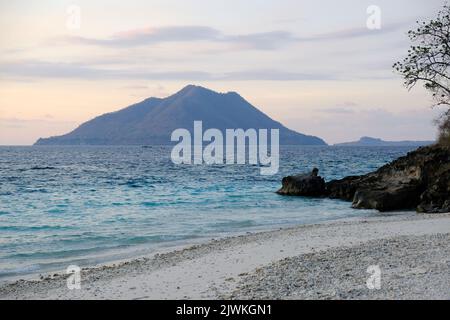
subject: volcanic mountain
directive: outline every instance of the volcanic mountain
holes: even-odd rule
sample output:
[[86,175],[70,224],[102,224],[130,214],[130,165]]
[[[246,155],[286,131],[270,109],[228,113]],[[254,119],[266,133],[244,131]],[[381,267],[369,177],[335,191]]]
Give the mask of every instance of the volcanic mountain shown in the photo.
[[82,124],[71,132],[64,135],[47,138],[41,138],[34,144],[39,145],[166,145],[171,144],[171,134],[175,129],[184,128],[192,132],[194,121],[203,120],[203,130],[214,128],[220,129],[224,133],[226,129],[280,129],[280,144],[289,145],[327,145],[324,141],[318,137],[305,135],[286,128],[280,123],[273,120],[253,106],[238,94],[234,92],[220,93],[198,86],[189,85],[180,91],[166,98],[150,98],[115,112],[104,114]]

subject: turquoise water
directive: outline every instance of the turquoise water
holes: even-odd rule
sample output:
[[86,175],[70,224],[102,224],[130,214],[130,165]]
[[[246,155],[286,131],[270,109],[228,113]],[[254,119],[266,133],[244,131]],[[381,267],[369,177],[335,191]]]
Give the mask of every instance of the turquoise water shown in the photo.
[[297,224],[305,224],[377,213],[367,210],[352,210],[349,203],[336,200],[282,197],[274,193],[279,187],[282,176],[309,170],[315,166],[321,169],[320,174],[329,180],[355,174],[367,173],[411,150],[405,147],[280,147],[280,172],[274,176],[261,176],[258,166],[238,165],[193,166],[171,164],[169,147],[43,147],[0,147],[0,278],[64,268],[74,263],[81,266],[139,254],[181,243],[189,243],[209,238]]

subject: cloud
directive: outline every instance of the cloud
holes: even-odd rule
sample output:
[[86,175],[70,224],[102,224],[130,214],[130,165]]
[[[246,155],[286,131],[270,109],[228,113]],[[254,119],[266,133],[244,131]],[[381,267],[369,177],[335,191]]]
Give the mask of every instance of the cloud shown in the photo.
[[219,75],[219,80],[276,80],[280,81],[311,80],[337,80],[337,78],[333,76],[325,74],[317,73],[306,73],[290,72],[275,70],[249,70],[247,71],[231,72],[224,74],[221,78]]
[[146,28],[130,30],[117,33],[106,39],[99,39],[74,36],[64,38],[72,42],[91,45],[126,47],[138,46],[164,42],[177,42],[213,40],[217,40],[221,37],[221,33],[217,30],[209,27],[199,26],[170,26],[172,27],[150,28]]
[[361,37],[368,37],[380,35],[396,31],[401,29],[410,24],[410,22],[401,22],[399,23],[385,24],[381,29],[377,29],[373,30],[366,28],[368,27],[351,28],[330,32],[318,34],[308,37],[298,37],[297,40],[305,42],[315,41],[336,40],[340,40],[356,38]]
[[117,33],[107,38],[93,38],[78,36],[67,36],[54,39],[58,42],[77,44],[92,45],[107,47],[126,47],[146,46],[159,43],[176,42],[187,42],[202,41],[229,44],[235,49],[240,50],[275,50],[281,46],[293,43],[346,39],[379,35],[394,31],[404,26],[404,22],[395,24],[385,25],[381,30],[370,30],[364,27],[348,29],[319,34],[307,37],[297,36],[287,31],[279,30],[255,33],[230,35],[212,27],[204,26],[179,26],[151,27],[129,30]]
[[9,118],[0,118],[0,123],[2,128],[26,128],[31,125],[55,126],[73,125],[76,123],[72,121],[60,121],[54,120],[51,115],[46,114],[43,118],[31,119]]
[[20,61],[13,63],[7,63],[0,65],[0,76],[16,79],[22,77],[53,78],[84,79],[84,80],[115,79],[168,80],[208,81],[221,80],[274,80],[279,81],[302,80],[330,80],[335,78],[329,75],[318,73],[299,73],[280,70],[251,70],[221,73],[212,73],[194,70],[190,71],[174,71],[162,72],[142,71],[142,68],[138,69],[104,69],[93,67],[79,63],[57,63],[38,61]]
[[20,61],[13,63],[7,63],[0,65],[0,75],[5,76],[22,77],[67,78],[95,78],[98,74],[98,69],[91,68],[82,64],[76,63],[58,63],[38,61]]
[[[345,72],[341,74],[331,73],[326,70],[318,73],[309,72],[307,73],[281,70],[245,70],[229,71],[221,74],[202,70],[156,71],[140,67],[133,61],[118,52],[112,56],[108,56],[103,59],[88,57],[84,61],[72,63],[31,60],[0,64],[0,76],[5,76],[17,81],[25,79],[40,78],[71,78],[92,80],[101,79],[131,79],[168,80],[209,81],[220,80],[270,80],[281,81],[314,80],[336,80],[343,79]],[[90,38],[74,36],[58,38],[65,42],[115,48],[129,48],[168,42],[185,42],[189,43],[200,41],[228,44],[230,50],[275,50],[282,46],[290,44],[344,39],[377,35],[393,31],[402,27],[403,23],[386,25],[380,30],[370,30],[366,28],[356,28],[330,32],[308,37],[300,37],[286,31],[273,31],[257,33],[230,35],[212,27],[202,26],[173,26],[154,28],[146,28],[129,30],[117,33],[107,38]],[[390,79],[396,76],[392,74],[373,74],[367,75],[365,71],[362,75],[353,75],[350,79]],[[319,63],[318,68],[323,68]]]
[[228,35],[216,29],[205,26],[170,26],[166,27],[134,29],[117,33],[107,38],[92,38],[76,36],[62,37],[55,39],[58,42],[67,42],[75,44],[93,45],[107,47],[130,47],[151,45],[159,43],[174,42],[186,42],[203,41],[230,44],[236,48],[243,49],[272,50],[283,44],[292,43],[295,39],[291,33],[284,31],[274,31],[268,32],[237,35]]
[[209,73],[198,71],[160,72],[144,72],[140,70],[125,69],[120,70],[110,69],[102,69],[93,67],[79,63],[73,63],[33,61],[20,61],[22,62],[11,63],[0,65],[0,76],[12,76],[16,78],[20,76],[25,77],[56,78],[71,78],[91,80],[102,79],[148,79],[152,80],[156,79],[165,80],[183,80],[187,79],[198,80],[208,79],[211,77]]

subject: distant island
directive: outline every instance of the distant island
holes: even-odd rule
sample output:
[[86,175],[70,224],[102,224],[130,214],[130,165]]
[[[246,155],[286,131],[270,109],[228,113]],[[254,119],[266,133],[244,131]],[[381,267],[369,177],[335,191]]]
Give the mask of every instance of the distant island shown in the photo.
[[271,118],[253,106],[238,94],[234,92],[220,93],[198,86],[188,85],[180,91],[166,98],[150,98],[115,112],[102,115],[82,124],[73,131],[65,135],[39,139],[34,145],[171,145],[170,136],[174,129],[185,128],[192,132],[194,121],[201,120],[205,129],[216,128],[223,132],[227,129],[280,129],[280,144],[287,145],[326,145],[325,141],[320,138],[299,133],[289,129]]
[[435,143],[435,141],[386,141],[378,138],[368,137],[362,137],[358,141],[342,143],[334,144],[334,146],[408,146],[415,147],[431,145]]

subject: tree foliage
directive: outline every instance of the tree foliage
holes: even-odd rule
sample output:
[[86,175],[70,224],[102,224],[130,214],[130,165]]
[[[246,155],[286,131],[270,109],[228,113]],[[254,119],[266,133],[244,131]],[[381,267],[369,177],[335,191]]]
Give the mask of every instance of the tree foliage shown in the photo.
[[446,4],[436,17],[428,22],[417,22],[418,26],[415,30],[409,30],[408,35],[413,44],[408,51],[408,56],[401,61],[394,64],[393,68],[405,78],[404,84],[410,90],[419,83],[422,83],[427,90],[431,92],[435,106],[444,106],[446,110],[439,121],[440,137],[441,142],[446,142],[450,143],[450,44],[450,6]]

